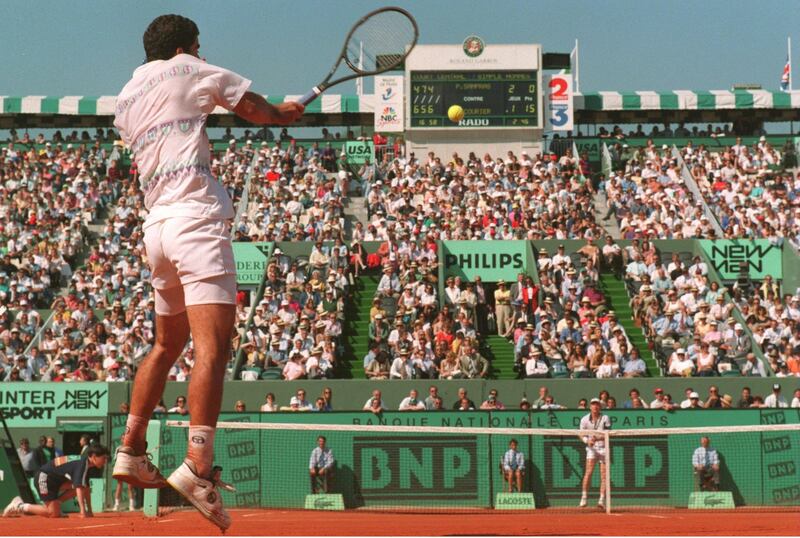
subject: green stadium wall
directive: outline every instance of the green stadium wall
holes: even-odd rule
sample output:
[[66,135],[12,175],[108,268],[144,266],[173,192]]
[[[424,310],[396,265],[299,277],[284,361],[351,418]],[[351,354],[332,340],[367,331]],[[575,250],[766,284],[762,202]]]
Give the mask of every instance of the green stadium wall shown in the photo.
[[[411,433],[327,432],[328,444],[337,459],[333,491],[342,494],[347,508],[410,507],[428,509],[444,507],[489,508],[503,484],[498,464],[512,436],[504,434],[419,434]],[[216,462],[226,469],[226,477],[237,485],[236,493],[222,492],[228,506],[243,507],[301,508],[309,491],[308,460],[319,432],[313,429],[299,431],[222,429],[216,437]],[[614,505],[686,506],[693,487],[691,456],[699,444],[699,435],[661,435],[612,439],[612,497]],[[722,458],[721,489],[732,492],[737,506],[794,505],[800,498],[800,489],[795,461],[800,432],[711,434],[712,441]],[[254,423],[273,422],[373,425],[377,424],[460,427],[577,428],[584,411],[530,412],[467,412],[446,411],[435,413],[385,412],[380,418],[368,413],[287,414],[225,413],[220,420]],[[575,436],[514,435],[526,457],[525,490],[534,492],[537,506],[575,506],[579,498],[584,456],[583,443]],[[648,427],[674,428],[732,425],[800,424],[800,412],[793,410],[748,410],[666,413],[643,410],[609,411],[614,430]],[[158,461],[163,472],[170,473],[181,461],[186,449],[186,430],[163,426]],[[125,426],[120,416],[112,433],[117,439]]]
[[[231,411],[236,400],[242,399],[250,411],[258,409],[268,391],[274,393],[279,404],[285,405],[298,388],[304,388],[311,401],[327,386],[333,388],[334,413],[223,413],[220,420],[354,424],[380,424],[409,426],[576,428],[583,411],[529,412],[515,410],[523,395],[533,402],[542,386],[546,387],[558,402],[574,408],[580,398],[589,398],[606,389],[623,405],[631,388],[637,388],[648,401],[658,386],[680,401],[688,386],[705,396],[712,383],[737,400],[742,386],[749,385],[755,394],[769,394],[774,379],[622,379],[612,383],[600,380],[445,381],[400,381],[378,382],[347,380],[284,382],[226,382],[222,409]],[[308,480],[303,473],[315,438],[315,432],[279,433],[232,430],[217,435],[219,462],[238,480],[239,492],[228,501],[238,506],[263,505],[294,507],[303,501],[296,491],[307,492]],[[57,412],[52,423],[27,425],[18,416],[12,421],[11,434],[15,444],[24,436],[35,444],[39,435],[53,435],[60,447],[67,432],[90,432],[113,449],[117,446],[125,424],[125,416],[115,412],[129,399],[130,386],[126,383],[74,383],[70,390],[103,394],[95,413]],[[742,457],[737,455],[736,442],[751,444],[748,454],[765,468],[765,475],[749,477],[758,484],[736,482],[739,504],[770,504],[769,495],[793,497],[792,485],[766,478],[791,470],[785,461],[795,460],[800,440],[793,434],[774,442],[761,434],[749,434],[735,442],[722,438],[714,442],[723,453],[734,478]],[[622,410],[610,411],[615,429],[800,423],[799,409],[678,411]],[[551,461],[555,445],[573,466],[576,447],[566,441],[524,437],[520,442],[526,453],[533,455],[529,487],[537,494],[537,505],[574,502],[574,488],[565,490],[562,496],[548,496],[556,471],[567,473],[565,483],[572,484],[575,478],[557,461],[545,469],[536,468],[536,462]],[[424,413],[396,412],[399,402],[414,387],[424,396],[430,384],[437,386],[448,410],[453,406],[459,386],[467,389],[469,397],[479,406],[492,388],[510,410],[502,412],[489,411]],[[354,434],[344,438],[330,435],[340,467],[337,483],[349,506],[374,506],[383,502],[378,494],[359,496],[355,483],[355,446],[378,449],[382,443]],[[468,439],[470,461],[480,462],[475,471],[481,479],[480,494],[467,502],[471,506],[486,506],[500,486],[497,462],[509,439],[505,437]],[[185,448],[185,431],[167,427],[162,430],[162,466],[166,472],[178,464]],[[668,456],[670,461],[685,461],[686,443],[660,440],[646,441]],[[374,388],[380,388],[388,410],[379,418],[361,409]],[[164,397],[168,407],[178,395],[187,394],[187,383],[168,382]],[[674,477],[675,490],[670,492],[669,502],[681,505],[685,481]],[[619,457],[650,458],[623,443]],[[800,386],[800,379],[781,379],[785,396]],[[290,460],[277,463],[267,456],[278,449]],[[111,481],[108,467],[106,494],[110,503],[115,485]],[[47,390],[47,384],[27,384],[25,388]],[[769,450],[754,452],[760,443],[772,443]],[[443,440],[437,451],[456,449]],[[648,488],[645,468],[642,488]],[[279,492],[269,488],[283,483]],[[4,415],[9,416],[8,406],[4,405]]]

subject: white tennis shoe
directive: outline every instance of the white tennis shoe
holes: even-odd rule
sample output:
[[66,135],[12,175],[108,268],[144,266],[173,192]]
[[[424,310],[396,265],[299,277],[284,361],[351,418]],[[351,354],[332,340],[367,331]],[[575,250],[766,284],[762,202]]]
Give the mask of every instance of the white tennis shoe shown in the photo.
[[11,501],[6,507],[3,512],[3,517],[18,517],[23,515],[22,510],[23,501],[20,496],[15,496]]
[[208,519],[219,527],[223,531],[229,528],[232,520],[223,507],[221,496],[217,489],[221,488],[231,492],[236,490],[233,486],[220,480],[221,467],[215,466],[212,470],[212,475],[210,480],[197,476],[195,467],[192,462],[185,460],[170,476],[166,481]]
[[159,471],[150,460],[151,456],[148,452],[142,455],[136,455],[131,447],[120,446],[117,450],[112,476],[116,480],[127,483],[140,488],[160,488],[166,486],[166,481]]
[[587,506],[587,496],[583,495],[585,496],[582,496],[580,501],[579,506],[580,507],[582,508]]

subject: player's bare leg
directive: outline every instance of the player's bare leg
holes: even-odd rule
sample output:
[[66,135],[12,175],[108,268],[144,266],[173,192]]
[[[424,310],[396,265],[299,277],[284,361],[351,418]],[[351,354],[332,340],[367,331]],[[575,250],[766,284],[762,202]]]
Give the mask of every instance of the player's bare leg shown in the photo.
[[[186,307],[194,345],[195,361],[189,386],[190,426],[215,429],[221,407],[222,395],[226,365],[230,357],[231,341],[235,318],[235,305],[209,304]],[[210,445],[203,443],[195,444],[190,440],[187,458],[195,464],[199,476],[210,476],[213,460],[213,439]]]
[[226,364],[230,357],[231,340],[235,319],[235,304],[208,304],[187,306],[187,313],[195,350],[195,362],[189,388],[190,426],[186,461],[169,477],[168,482],[200,511],[207,518],[224,530],[230,526],[230,517],[222,506],[217,487],[233,490],[231,486],[221,481],[219,475],[220,468],[213,466],[213,447],[216,425],[220,410]]
[[61,503],[71,499],[75,497],[77,493],[75,489],[72,489],[60,495],[58,500],[48,501],[44,505],[28,503],[24,503],[19,506],[19,513],[22,515],[30,515],[57,518],[61,517]]
[[186,345],[189,335],[188,313],[184,312],[173,316],[156,315],[156,330],[154,346],[142,362],[137,372],[133,386],[130,409],[130,415],[144,419],[145,423],[144,427],[126,433],[123,444],[132,448],[138,453],[143,453],[145,449],[146,424],[149,420],[155,407],[163,395],[164,389],[169,371]]
[[601,475],[600,484],[600,491],[598,503],[598,508],[605,508],[605,487],[607,476],[606,468],[605,464],[600,463],[600,477]]
[[516,477],[516,483],[517,491],[519,494],[522,490],[522,473],[519,469],[515,471]]
[[593,472],[595,464],[595,460],[587,458],[586,461],[586,467],[582,483],[582,493],[581,500],[579,506],[584,508],[587,504],[588,494],[588,490],[590,485]]
[[[146,429],[154,408],[162,396],[169,371],[183,349],[188,339],[189,326],[186,312],[170,316],[156,315],[156,331],[154,347],[143,361],[137,372],[132,392],[131,405],[122,446],[118,451],[112,475],[115,479],[143,488],[162,487],[165,483],[164,479],[158,471],[150,462],[146,454]],[[179,287],[169,292],[183,297],[183,290]]]

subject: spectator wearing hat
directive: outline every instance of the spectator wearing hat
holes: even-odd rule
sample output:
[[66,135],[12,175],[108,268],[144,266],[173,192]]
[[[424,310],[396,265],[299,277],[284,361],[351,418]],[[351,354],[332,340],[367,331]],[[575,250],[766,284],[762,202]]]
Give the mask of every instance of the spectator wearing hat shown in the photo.
[[692,391],[689,395],[688,399],[690,404],[686,407],[681,406],[681,408],[692,410],[703,409],[704,407],[700,400],[699,393]]
[[405,348],[401,348],[398,352],[396,357],[392,363],[389,374],[390,379],[413,379],[415,375],[414,367],[413,363],[410,359],[410,351]]
[[525,378],[546,378],[549,374],[549,368],[546,362],[544,361],[542,353],[538,348],[532,347],[529,355],[524,365],[525,369]]
[[673,356],[669,358],[668,375],[672,376],[689,377],[693,375],[695,366],[693,361],[688,358],[685,348],[678,348]]
[[378,313],[368,327],[368,337],[370,342],[375,342],[381,345],[385,345],[389,336],[390,332],[388,325],[384,321],[384,314]]
[[655,398],[650,402],[649,407],[651,409],[663,409],[665,406],[665,394],[662,388],[658,388],[654,389],[654,394]]
[[787,408],[788,406],[785,398],[781,394],[781,385],[778,383],[774,383],[772,387],[772,393],[765,398],[764,399],[764,407],[771,408]]

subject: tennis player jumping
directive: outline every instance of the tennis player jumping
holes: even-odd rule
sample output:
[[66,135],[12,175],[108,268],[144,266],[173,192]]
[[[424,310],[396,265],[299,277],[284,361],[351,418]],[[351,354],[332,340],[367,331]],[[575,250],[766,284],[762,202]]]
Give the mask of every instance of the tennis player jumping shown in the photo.
[[295,101],[272,106],[262,97],[247,90],[252,82],[228,70],[208,64],[199,57],[199,30],[194,22],[179,15],[164,15],[153,20],[143,35],[146,63],[137,68],[117,98],[115,126],[134,153],[148,214],[144,224],[144,241],[155,292],[156,328],[154,348],[142,363],[136,375],[123,445],[117,453],[112,477],[139,487],[159,488],[166,483],[146,454],[145,434],[148,421],[163,392],[167,374],[192,334],[195,351],[195,362],[189,387],[190,424],[187,457],[166,481],[223,531],[230,526],[230,517],[224,509],[217,488],[233,489],[220,480],[220,468],[213,466],[214,435],[220,408],[226,363],[230,357],[235,314],[236,281],[229,222],[235,215],[232,201],[220,183],[211,175],[209,142],[205,130],[206,118],[218,105],[255,124],[290,124],[303,115],[304,107]]

